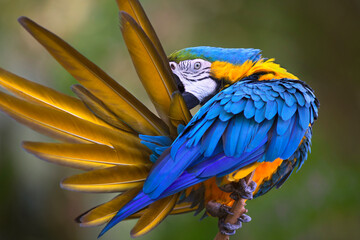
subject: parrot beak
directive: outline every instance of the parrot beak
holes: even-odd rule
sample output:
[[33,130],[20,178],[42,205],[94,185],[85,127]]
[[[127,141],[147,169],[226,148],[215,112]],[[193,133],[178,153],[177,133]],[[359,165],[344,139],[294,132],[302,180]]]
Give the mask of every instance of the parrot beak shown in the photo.
[[175,82],[179,91],[181,92],[179,93],[184,93],[185,89],[183,84],[180,80],[180,79],[177,75],[173,73],[173,77],[175,80]]
[[182,95],[186,104],[186,105],[188,108],[190,110],[196,106],[200,104],[200,102],[198,98],[196,96],[189,92],[185,92],[183,93],[182,94]]
[[188,109],[192,109],[193,108],[199,104],[200,104],[199,98],[198,100],[192,93],[186,92],[183,84],[178,76],[174,73],[173,72],[173,76],[175,80],[175,82],[179,91],[183,97],[186,105]]

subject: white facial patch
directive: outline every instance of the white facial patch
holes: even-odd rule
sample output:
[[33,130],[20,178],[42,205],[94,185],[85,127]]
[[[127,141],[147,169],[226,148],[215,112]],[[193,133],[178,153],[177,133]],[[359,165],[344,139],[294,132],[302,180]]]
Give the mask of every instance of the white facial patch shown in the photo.
[[184,86],[185,91],[192,94],[201,102],[207,97],[215,92],[217,85],[216,81],[210,77],[211,63],[205,60],[201,59],[195,59],[189,60],[182,61],[178,64],[174,62],[170,62],[170,66],[173,72],[173,73],[177,75]]

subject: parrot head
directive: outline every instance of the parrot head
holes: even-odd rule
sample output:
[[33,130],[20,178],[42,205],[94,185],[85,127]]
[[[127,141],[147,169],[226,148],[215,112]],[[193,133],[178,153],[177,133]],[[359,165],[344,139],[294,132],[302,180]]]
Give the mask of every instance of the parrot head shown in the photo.
[[[250,61],[254,62],[260,60],[261,58],[260,50],[249,48],[229,48],[207,47],[193,47],[180,50],[173,53],[169,56],[169,61],[170,67],[173,73],[179,90],[184,98],[185,102],[189,109],[194,107],[199,104],[203,104],[220,91],[224,83],[223,79],[219,79],[214,72],[220,70],[215,68],[216,65],[218,69],[219,63],[228,63],[235,66],[238,66]],[[216,62],[217,64],[212,64]]]

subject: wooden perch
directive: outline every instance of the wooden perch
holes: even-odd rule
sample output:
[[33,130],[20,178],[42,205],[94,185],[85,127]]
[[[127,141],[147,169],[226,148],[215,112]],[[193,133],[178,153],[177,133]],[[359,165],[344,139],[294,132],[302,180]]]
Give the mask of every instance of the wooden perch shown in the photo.
[[[236,224],[241,215],[245,214],[249,210],[245,209],[246,203],[245,204],[246,200],[247,199],[239,198],[239,200],[235,201],[230,211],[231,212],[234,214],[228,214],[224,222],[225,223]],[[214,240],[229,240],[229,235],[223,234],[219,231],[215,237]],[[246,183],[249,184],[252,180],[255,171],[254,171],[247,176],[245,178]]]

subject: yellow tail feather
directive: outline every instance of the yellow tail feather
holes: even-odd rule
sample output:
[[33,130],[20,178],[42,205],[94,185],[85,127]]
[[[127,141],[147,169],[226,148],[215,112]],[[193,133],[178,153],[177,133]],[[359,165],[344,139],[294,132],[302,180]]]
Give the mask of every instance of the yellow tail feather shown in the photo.
[[126,150],[117,147],[113,148],[104,145],[94,144],[80,144],[58,143],[23,142],[23,148],[30,153],[46,161],[61,165],[84,170],[88,170],[100,169],[110,167],[117,165],[142,166],[150,166],[151,162],[149,160],[149,152],[138,149],[127,147]]
[[87,59],[59,37],[38,25],[26,17],[22,17],[18,20],[26,30],[49,51],[49,52],[70,74],[89,90],[93,95],[102,100],[104,104],[120,118],[138,132],[143,134],[154,135],[168,135],[168,129],[164,123],[132,95],[92,62]]
[[145,234],[149,232],[153,229],[165,219],[170,213],[173,209],[178,199],[179,194],[176,194],[159,200],[153,203],[146,209],[144,213],[139,219],[136,224],[131,231],[131,236],[134,237],[138,237]]
[[122,192],[142,185],[148,174],[149,168],[145,166],[116,166],[108,168],[99,169],[76,175],[65,178],[61,183],[61,187],[65,189],[74,191],[91,192]]
[[106,223],[112,219],[120,209],[138,194],[142,187],[142,185],[125,192],[121,194],[109,201],[105,203],[93,208],[79,216],[76,221],[80,223],[80,226],[85,227],[89,227],[98,226]]
[[40,132],[60,140],[69,140],[73,142],[91,142],[106,145],[112,147],[113,145],[138,147],[143,149],[146,148],[142,145],[137,137],[129,133],[118,130],[111,130],[108,128],[91,123],[83,119],[78,118],[70,114],[56,109],[25,101],[1,92],[0,93],[0,109],[1,109],[15,119]]
[[46,106],[50,106],[68,113],[78,117],[100,125],[105,126],[111,128],[108,124],[102,121],[92,114],[80,100],[57,91],[20,77],[1,68],[0,69],[0,86],[17,95],[27,100],[41,104]]
[[149,20],[144,10],[138,0],[117,0],[119,10],[128,13],[138,24],[144,31],[153,44],[157,51],[164,65],[168,72],[171,72],[168,60],[165,52],[156,33]]
[[173,125],[177,127],[180,124],[186,126],[189,121],[191,120],[192,116],[189,110],[186,105],[184,100],[182,96],[179,92],[177,92],[173,94],[173,96],[169,112],[169,116],[171,120]]
[[[119,195],[111,200],[105,203],[93,208],[78,217],[76,221],[80,223],[80,226],[85,227],[90,227],[99,226],[108,222],[112,219],[121,208],[138,194],[142,187],[137,187]],[[170,213],[171,214],[179,214],[188,212],[196,210],[196,207],[191,209],[191,203],[181,203],[176,205]],[[125,220],[141,218],[147,210],[146,208],[141,210],[126,218]]]
[[135,133],[135,131],[126,124],[117,116],[99,99],[92,94],[85,88],[81,85],[77,84],[78,85],[73,85],[72,88],[73,92],[80,98],[91,111],[94,115],[101,119],[108,124],[115,127],[125,131]]
[[121,30],[126,44],[139,77],[143,85],[154,105],[159,115],[164,122],[166,122],[169,127],[174,128],[171,123],[168,115],[171,101],[171,96],[174,91],[176,91],[176,86],[171,74],[165,66],[161,57],[152,43],[146,34],[131,16],[124,12],[121,12]]

